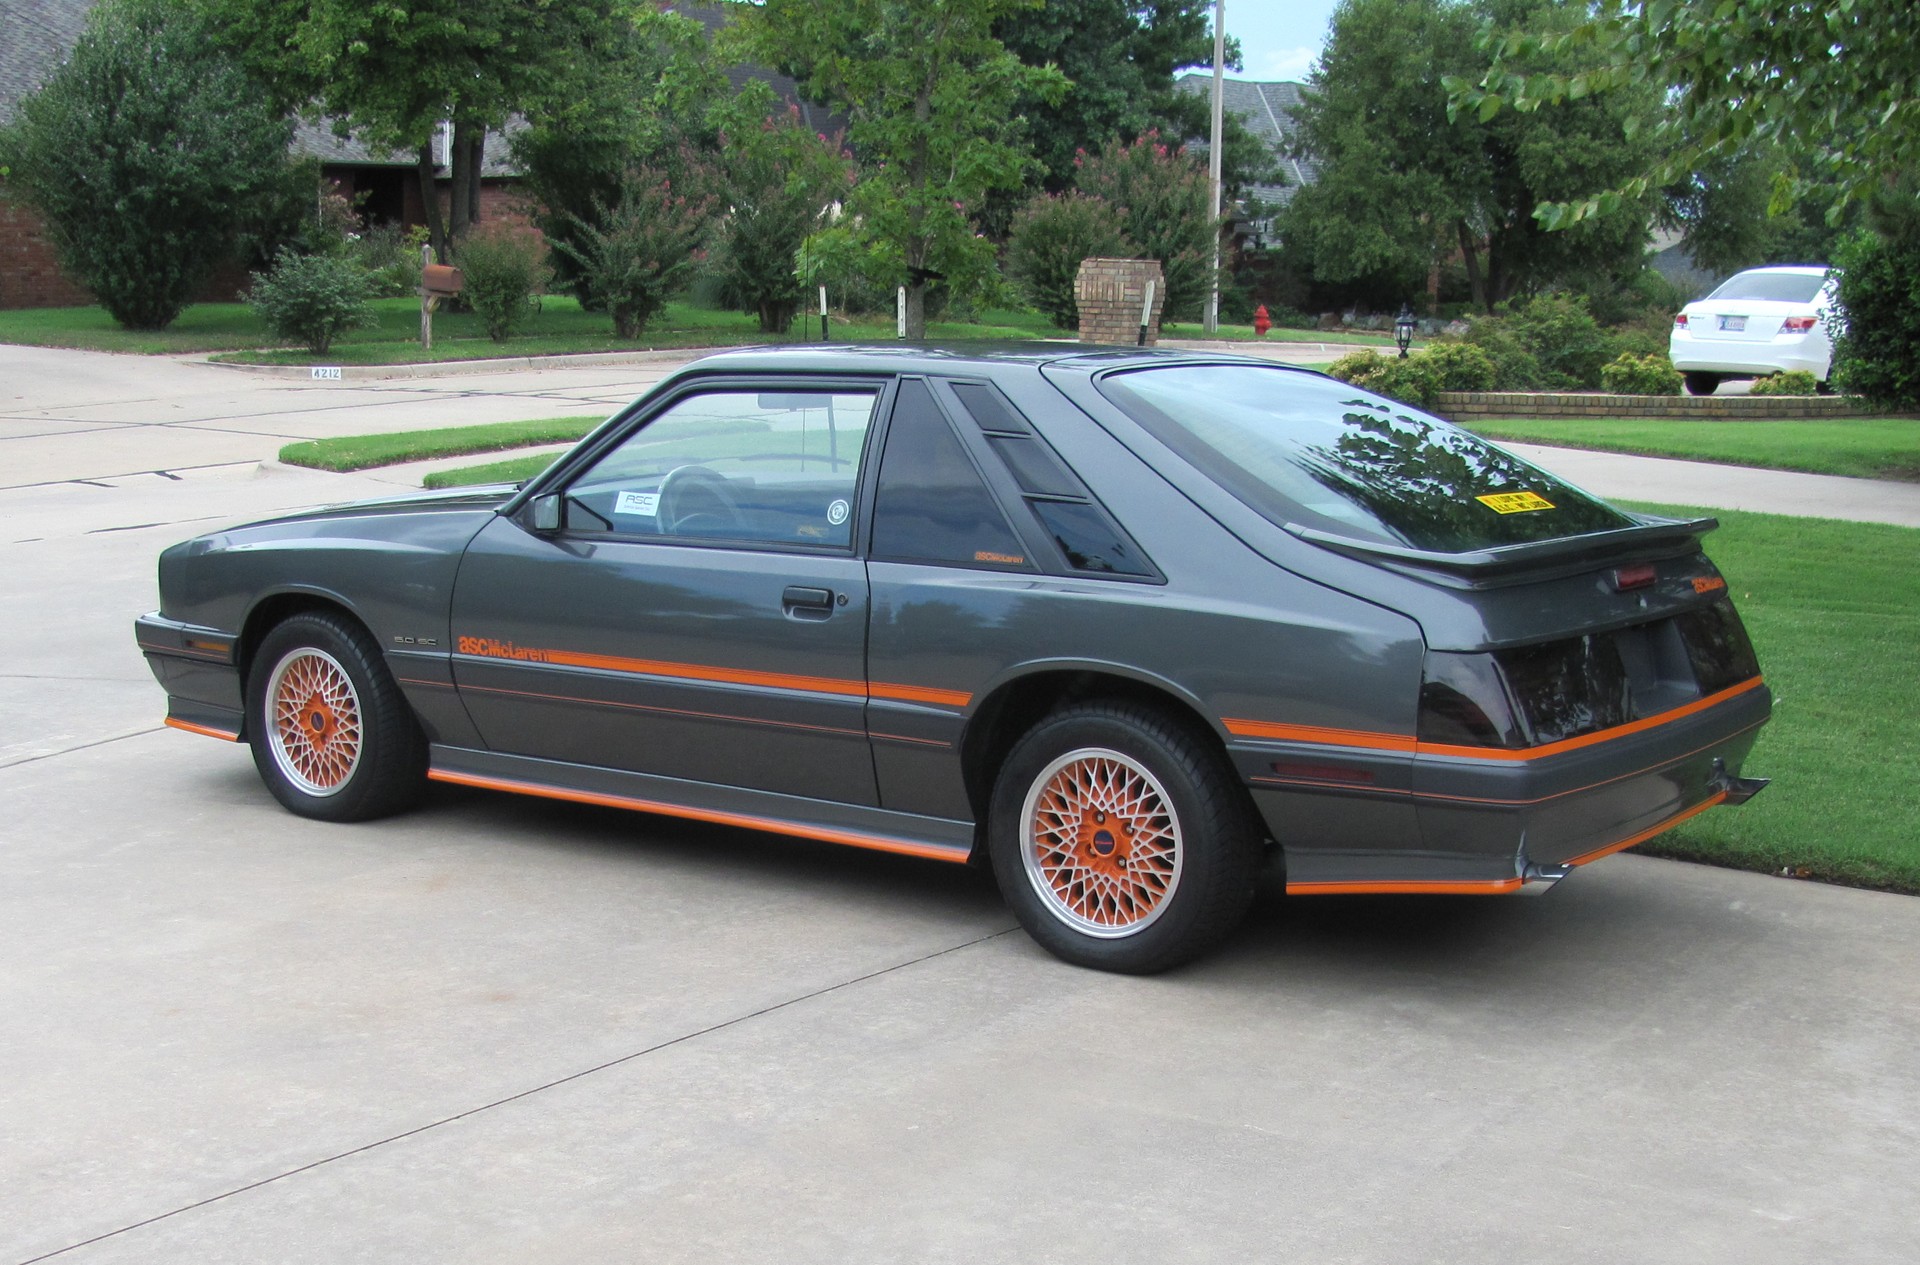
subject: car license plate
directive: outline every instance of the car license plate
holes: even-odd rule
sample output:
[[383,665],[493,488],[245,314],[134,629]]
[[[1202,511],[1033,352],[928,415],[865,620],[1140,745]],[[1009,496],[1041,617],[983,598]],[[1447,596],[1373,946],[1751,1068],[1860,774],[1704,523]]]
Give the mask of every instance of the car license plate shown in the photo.
[[1720,316],[1719,321],[1719,326],[1722,331],[1731,332],[1741,332],[1745,330],[1747,320],[1746,316]]

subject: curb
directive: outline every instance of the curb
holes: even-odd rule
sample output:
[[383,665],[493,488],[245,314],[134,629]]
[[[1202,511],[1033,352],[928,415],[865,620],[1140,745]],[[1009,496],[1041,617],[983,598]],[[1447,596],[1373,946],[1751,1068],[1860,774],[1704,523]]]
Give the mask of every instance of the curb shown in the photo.
[[256,364],[199,358],[201,364],[255,375],[301,381],[322,382],[444,377],[492,373],[532,368],[567,368],[674,363],[737,347],[690,347],[598,353],[580,353],[470,360],[368,365],[313,366]]

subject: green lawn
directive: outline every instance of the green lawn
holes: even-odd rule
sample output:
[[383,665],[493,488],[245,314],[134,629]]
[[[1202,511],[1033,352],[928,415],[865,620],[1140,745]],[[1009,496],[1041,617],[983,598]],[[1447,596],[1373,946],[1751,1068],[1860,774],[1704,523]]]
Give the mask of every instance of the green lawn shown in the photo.
[[1775,698],[1774,720],[1763,730],[1744,772],[1777,781],[1744,807],[1714,809],[1640,847],[1650,854],[1920,894],[1920,828],[1915,827],[1920,785],[1920,530],[1727,511],[1646,507],[1682,516],[1715,515],[1724,526],[1707,538],[1707,550],[1727,576],[1734,601],[1745,619]]
[[423,478],[423,487],[435,489],[498,483],[520,483],[541,472],[553,461],[555,455],[550,453],[525,456],[431,473]]
[[[763,335],[755,317],[670,302],[639,339],[616,339],[607,316],[583,311],[573,298],[548,296],[540,301],[540,310],[517,336],[501,344],[487,338],[473,314],[442,311],[435,316],[433,352],[424,353],[418,343],[419,301],[411,297],[375,300],[376,325],[344,335],[324,357],[278,346],[251,309],[242,303],[194,304],[165,331],[145,333],[123,330],[99,307],[0,311],[0,342],[136,353],[224,352],[219,358],[248,363],[366,365],[650,349],[813,341],[819,338],[818,315],[796,320],[787,335]],[[932,321],[928,336],[935,340],[1072,338],[1036,312],[993,308],[971,322]],[[892,341],[897,327],[884,313],[850,320],[835,315],[829,326],[832,341]],[[1332,338],[1357,344],[1388,345],[1392,339],[1376,334],[1326,334],[1316,331],[1274,329],[1268,341],[1317,342]],[[1206,338],[1200,326],[1175,323],[1164,330],[1168,339]],[[1251,326],[1222,326],[1216,337],[1232,341],[1252,340]]]
[[1920,479],[1920,418],[1849,418],[1772,421],[1709,421],[1623,418],[1619,419],[1495,419],[1467,422],[1467,428],[1487,438],[1835,475],[1913,480]]
[[280,449],[279,460],[293,465],[343,472],[448,456],[490,452],[576,440],[604,420],[596,415],[332,438],[291,444]]

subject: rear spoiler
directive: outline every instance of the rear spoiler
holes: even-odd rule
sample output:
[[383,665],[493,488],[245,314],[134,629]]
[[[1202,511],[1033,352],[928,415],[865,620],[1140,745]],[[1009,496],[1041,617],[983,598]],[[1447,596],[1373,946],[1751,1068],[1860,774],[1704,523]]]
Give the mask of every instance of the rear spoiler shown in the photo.
[[1490,587],[1578,572],[1597,564],[1630,560],[1637,556],[1666,556],[1697,550],[1700,538],[1720,525],[1713,516],[1680,521],[1653,515],[1631,514],[1637,525],[1614,530],[1458,553],[1433,552],[1365,540],[1287,522],[1283,529],[1297,538],[1324,549],[1366,561],[1439,576],[1473,587]]

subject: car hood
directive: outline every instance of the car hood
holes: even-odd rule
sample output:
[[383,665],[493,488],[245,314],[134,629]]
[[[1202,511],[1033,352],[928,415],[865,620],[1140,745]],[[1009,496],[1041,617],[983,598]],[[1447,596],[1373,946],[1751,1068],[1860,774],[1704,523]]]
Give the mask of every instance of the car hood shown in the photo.
[[498,509],[518,490],[518,484],[494,484],[405,494],[329,505],[260,521],[249,525],[257,526],[373,515],[386,516],[396,514]]

